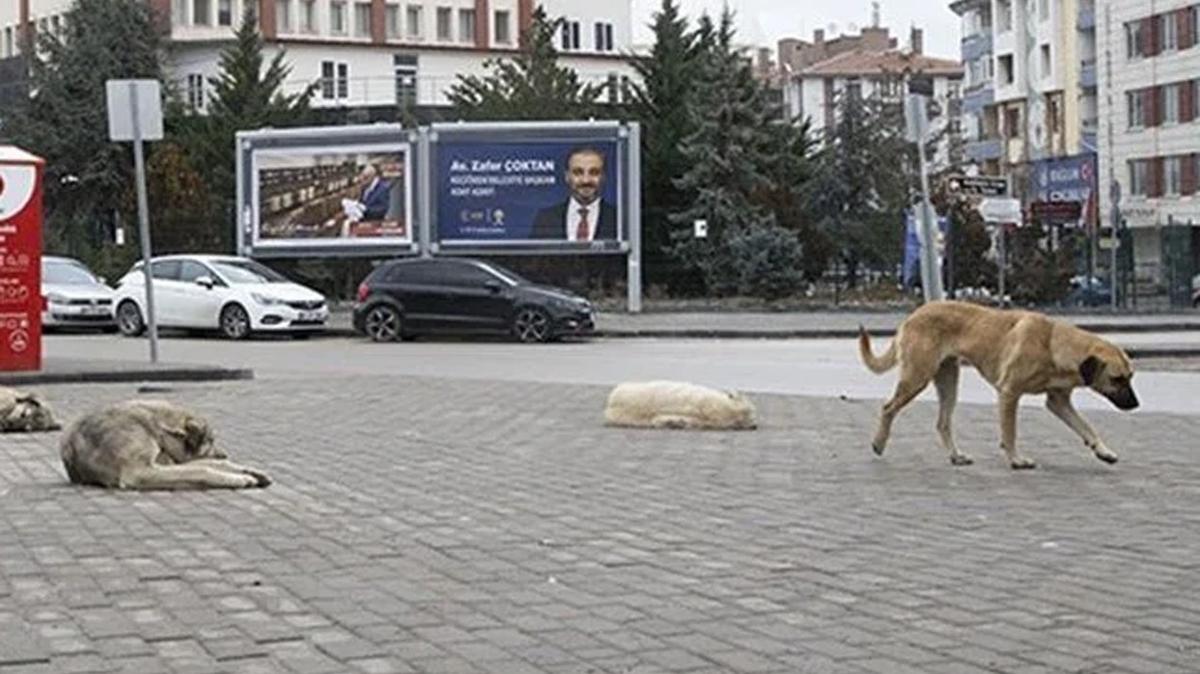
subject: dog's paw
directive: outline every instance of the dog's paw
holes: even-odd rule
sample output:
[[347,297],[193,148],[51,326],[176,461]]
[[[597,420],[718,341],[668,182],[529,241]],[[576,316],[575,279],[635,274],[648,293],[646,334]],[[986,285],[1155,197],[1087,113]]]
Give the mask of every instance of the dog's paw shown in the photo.
[[950,461],[953,466],[968,466],[973,465],[974,461],[972,457],[966,454],[958,453],[950,456]]
[[871,446],[872,450],[876,456],[882,456],[885,450],[885,446],[879,443],[873,442]]
[[1033,460],[1027,457],[1018,456],[1011,461],[1011,467],[1015,470],[1027,470],[1036,468],[1036,462]]
[[1094,453],[1097,458],[1109,465],[1116,464],[1118,461],[1118,455],[1108,450],[1096,450]]
[[251,485],[253,487],[264,488],[271,485],[273,482],[271,478],[265,473],[258,471],[247,471],[247,474],[254,479],[255,484]]

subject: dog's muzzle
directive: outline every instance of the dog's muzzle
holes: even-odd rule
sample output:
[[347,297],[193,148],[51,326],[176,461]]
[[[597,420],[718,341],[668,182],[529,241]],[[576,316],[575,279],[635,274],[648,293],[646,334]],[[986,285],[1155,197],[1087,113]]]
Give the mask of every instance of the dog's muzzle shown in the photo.
[[1113,404],[1119,409],[1125,411],[1133,410],[1138,408],[1140,404],[1138,399],[1132,388],[1126,388],[1115,394],[1108,397]]

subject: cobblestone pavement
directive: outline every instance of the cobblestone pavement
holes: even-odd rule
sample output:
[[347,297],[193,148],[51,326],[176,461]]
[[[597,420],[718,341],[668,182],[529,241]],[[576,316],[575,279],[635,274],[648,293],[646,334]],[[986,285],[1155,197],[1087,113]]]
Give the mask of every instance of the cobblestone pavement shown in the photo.
[[[0,437],[0,674],[44,672],[628,672],[926,672],[1195,672],[1200,661],[1200,481],[1196,416],[1088,414],[1123,459],[1112,469],[1095,460],[1043,409],[1022,409],[1021,438],[1040,469],[1013,473],[1001,461],[992,407],[962,407],[957,416],[961,446],[978,460],[972,468],[952,469],[933,439],[933,405],[919,403],[900,417],[888,455],[876,460],[867,447],[877,402],[755,395],[765,426],[751,434],[608,430],[598,423],[606,390],[594,387],[361,376],[341,379],[180,386],[160,395],[190,405],[211,417],[235,459],[267,469],[277,481],[269,489],[240,492],[130,494],[68,486],[57,457],[58,434]],[[43,388],[68,421],[94,405],[135,395],[132,385]]]

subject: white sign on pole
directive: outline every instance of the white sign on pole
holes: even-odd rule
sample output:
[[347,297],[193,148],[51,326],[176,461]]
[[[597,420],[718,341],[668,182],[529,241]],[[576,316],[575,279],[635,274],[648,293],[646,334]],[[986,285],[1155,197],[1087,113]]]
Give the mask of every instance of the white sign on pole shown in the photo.
[[978,207],[980,213],[986,222],[993,223],[1021,223],[1021,205],[1019,199],[1005,198],[990,198],[982,200]]
[[134,110],[131,104],[131,88],[136,89],[137,111],[142,141],[150,141],[163,140],[162,104],[161,85],[157,80],[144,80],[107,80],[106,88],[110,140],[117,142],[127,142],[135,140],[134,125]]
[[707,220],[699,219],[694,221],[694,238],[706,238],[708,233],[708,225]]

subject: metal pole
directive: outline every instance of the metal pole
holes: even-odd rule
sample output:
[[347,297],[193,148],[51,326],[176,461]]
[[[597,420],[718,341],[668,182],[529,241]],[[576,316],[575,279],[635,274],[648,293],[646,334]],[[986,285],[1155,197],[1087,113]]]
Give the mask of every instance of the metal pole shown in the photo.
[[[929,184],[926,168],[925,139],[920,137],[917,141],[922,193],[921,223],[923,239],[922,244],[923,287],[925,301],[936,301],[944,299],[941,275],[937,260],[937,235],[936,216],[929,198]],[[921,114],[925,114],[922,106]]]
[[143,144],[139,116],[137,89],[134,82],[130,82],[129,90],[132,124],[139,222],[139,228],[143,260],[143,267],[149,335],[151,363],[158,363],[158,343],[157,326],[151,267],[151,245],[143,152]]
[[999,253],[998,276],[998,289],[999,299],[1001,306],[1006,306],[1006,264],[1007,260],[1006,245],[1006,224],[1002,223],[999,226],[998,255]]
[[640,313],[642,309],[642,274],[641,263],[642,253],[641,236],[642,232],[641,213],[641,176],[640,147],[640,125],[636,122],[629,125],[626,141],[629,170],[628,175],[628,196],[626,209],[629,242],[630,246],[627,263],[627,309],[629,313]]

